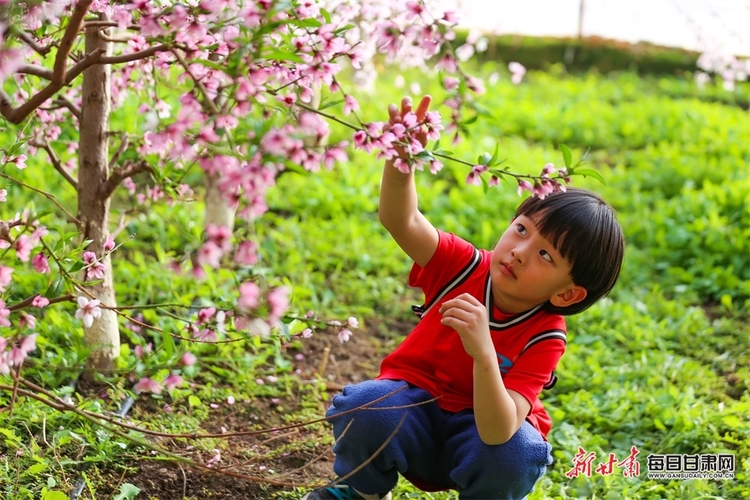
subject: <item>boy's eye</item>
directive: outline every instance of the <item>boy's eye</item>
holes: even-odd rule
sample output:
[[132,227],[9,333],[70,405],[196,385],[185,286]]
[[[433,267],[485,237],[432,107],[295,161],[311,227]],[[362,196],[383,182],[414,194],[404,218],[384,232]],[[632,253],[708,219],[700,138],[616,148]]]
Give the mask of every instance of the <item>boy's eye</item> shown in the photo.
[[545,250],[541,250],[540,253],[541,256],[546,260],[550,262],[553,260],[551,255]]
[[523,236],[527,235],[526,234],[526,228],[521,224],[517,224],[516,227],[517,228],[517,232]]

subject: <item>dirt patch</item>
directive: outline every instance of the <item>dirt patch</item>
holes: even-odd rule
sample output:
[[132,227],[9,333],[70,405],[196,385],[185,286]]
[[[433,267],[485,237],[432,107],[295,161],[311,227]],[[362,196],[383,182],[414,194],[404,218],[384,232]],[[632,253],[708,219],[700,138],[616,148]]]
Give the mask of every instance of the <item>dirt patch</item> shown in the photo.
[[[141,488],[140,498],[168,500],[225,498],[230,499],[267,500],[279,491],[293,491],[295,487],[307,489],[333,478],[330,428],[324,422],[313,425],[275,431],[268,433],[222,439],[220,446],[220,459],[213,474],[155,456],[149,456],[124,464],[122,469],[103,473],[97,493],[102,498],[112,498],[126,482]],[[412,326],[407,323],[396,323],[390,325],[374,324],[365,330],[357,330],[349,342],[341,344],[335,334],[319,333],[304,342],[300,348],[288,350],[291,356],[302,354],[302,359],[295,361],[301,380],[326,386],[329,399],[349,383],[357,383],[375,376],[382,358]],[[256,398],[250,401],[213,409],[210,418],[202,423],[203,432],[221,433],[223,429],[237,432],[281,427],[285,425],[284,415],[292,415],[302,410],[304,402],[298,393],[281,398]],[[214,455],[210,450],[186,449],[185,443],[161,438],[159,446],[204,464]],[[322,417],[329,402],[321,400],[311,414]],[[141,418],[150,405],[144,404],[138,410]],[[87,498],[85,493],[79,498]]]

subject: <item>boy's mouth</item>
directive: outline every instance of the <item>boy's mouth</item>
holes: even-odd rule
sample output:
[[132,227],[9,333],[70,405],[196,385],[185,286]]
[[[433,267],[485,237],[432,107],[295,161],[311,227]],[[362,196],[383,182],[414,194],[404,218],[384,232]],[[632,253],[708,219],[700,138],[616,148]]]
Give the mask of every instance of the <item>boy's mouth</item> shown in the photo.
[[507,276],[513,278],[515,280],[516,276],[515,274],[510,266],[504,263],[501,263],[501,272]]

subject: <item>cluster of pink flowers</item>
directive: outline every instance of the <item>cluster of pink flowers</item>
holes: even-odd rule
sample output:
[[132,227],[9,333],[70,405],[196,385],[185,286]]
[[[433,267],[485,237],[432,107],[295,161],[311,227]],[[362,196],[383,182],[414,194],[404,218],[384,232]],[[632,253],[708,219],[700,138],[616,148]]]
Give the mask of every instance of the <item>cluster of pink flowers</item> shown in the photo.
[[560,178],[569,183],[571,179],[568,175],[567,169],[564,167],[557,169],[551,162],[544,166],[540,175],[540,179],[533,184],[526,180],[518,178],[518,193],[520,197],[524,191],[527,191],[543,200],[549,194],[558,191],[566,191],[566,186],[555,178],[549,177],[553,174],[557,173]]
[[[36,342],[37,334],[35,333],[19,339],[18,343],[12,342],[0,335],[0,375],[8,375],[11,368],[20,366],[28,354],[36,349]],[[2,321],[2,312],[4,308],[4,303],[0,299],[0,321]]]

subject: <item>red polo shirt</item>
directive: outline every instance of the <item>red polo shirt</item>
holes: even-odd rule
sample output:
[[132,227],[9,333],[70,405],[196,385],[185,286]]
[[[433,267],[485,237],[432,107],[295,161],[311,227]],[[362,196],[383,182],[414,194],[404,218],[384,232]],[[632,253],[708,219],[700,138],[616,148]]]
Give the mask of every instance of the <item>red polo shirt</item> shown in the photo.
[[379,379],[404,380],[425,390],[436,397],[441,408],[454,412],[473,407],[473,360],[465,351],[460,338],[456,331],[440,323],[441,316],[438,311],[442,302],[468,292],[485,304],[490,314],[489,326],[504,383],[507,389],[516,391],[527,399],[532,407],[527,419],[545,438],[551,427],[551,421],[538,398],[543,388],[554,384],[554,370],[565,349],[566,328],[563,317],[543,311],[540,305],[521,314],[504,314],[494,306],[489,273],[491,252],[477,249],[464,240],[452,234],[439,231],[439,244],[435,254],[425,267],[414,264],[409,277],[409,285],[422,288],[425,296],[425,305],[415,309],[422,319],[400,345],[382,361]]

